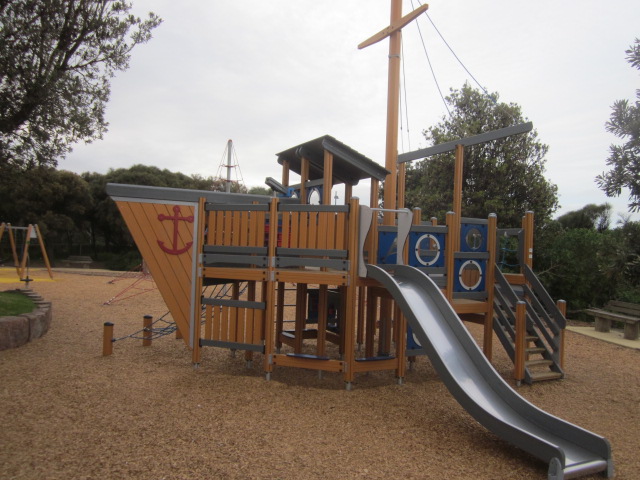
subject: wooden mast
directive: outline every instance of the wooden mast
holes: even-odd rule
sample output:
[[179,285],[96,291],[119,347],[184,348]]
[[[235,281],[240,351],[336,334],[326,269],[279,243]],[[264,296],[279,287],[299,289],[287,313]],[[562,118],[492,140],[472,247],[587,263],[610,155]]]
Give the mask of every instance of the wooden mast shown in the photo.
[[[389,37],[388,80],[387,119],[385,159],[385,168],[391,173],[385,178],[384,189],[384,209],[395,209],[397,204],[397,194],[398,190],[397,177],[397,154],[399,114],[400,77],[401,57],[401,29],[429,8],[427,4],[423,5],[402,18],[402,0],[391,0],[390,25],[373,36],[361,43],[358,48],[362,49]],[[395,221],[395,216],[393,212],[384,212],[384,225],[392,225]]]

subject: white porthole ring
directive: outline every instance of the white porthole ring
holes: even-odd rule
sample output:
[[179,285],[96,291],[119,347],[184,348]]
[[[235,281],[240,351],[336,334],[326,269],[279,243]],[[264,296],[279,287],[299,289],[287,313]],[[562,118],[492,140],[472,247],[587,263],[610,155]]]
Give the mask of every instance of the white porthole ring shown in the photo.
[[[477,261],[473,260],[468,260],[463,263],[459,269],[458,274],[458,278],[460,286],[464,289],[468,291],[472,291],[476,289],[481,283],[483,278],[483,273],[482,269],[480,265]],[[475,266],[479,273],[477,282],[473,286],[469,286],[464,283],[463,278],[463,272],[467,266]]]
[[[415,250],[415,254],[416,258],[421,265],[428,267],[434,265],[438,260],[441,254],[441,246],[439,241],[437,237],[431,234],[427,233],[418,238],[416,242]],[[422,242],[427,239],[430,248],[432,240],[435,245],[435,254],[433,258],[428,261],[424,260],[420,254]],[[429,248],[426,250],[433,251]]]

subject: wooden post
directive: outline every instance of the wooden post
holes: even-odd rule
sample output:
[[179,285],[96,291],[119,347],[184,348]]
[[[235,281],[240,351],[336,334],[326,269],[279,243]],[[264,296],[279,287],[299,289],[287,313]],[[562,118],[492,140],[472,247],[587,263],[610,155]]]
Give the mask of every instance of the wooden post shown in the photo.
[[[566,329],[564,327],[560,332],[559,360],[560,367],[564,370],[565,358],[565,333]],[[565,300],[557,300],[557,306],[561,313],[566,319],[567,303]]]
[[282,185],[286,187],[290,186],[289,185],[289,181],[290,163],[288,160],[284,160],[282,164]]
[[103,356],[108,356],[112,354],[113,346],[113,336],[114,324],[110,322],[105,322],[103,325],[104,329],[103,330]]
[[445,295],[451,304],[453,297],[455,270],[454,253],[455,251],[455,235],[459,236],[458,229],[455,228],[456,220],[456,214],[453,212],[448,212],[446,218],[447,231],[446,248],[445,247],[446,255],[445,263],[446,267],[446,288]]
[[50,278],[53,279],[53,274],[51,266],[49,260],[41,233],[37,224],[34,225],[36,234],[41,250],[44,262],[49,274]]
[[[464,147],[461,145],[456,145],[455,153],[454,176],[453,210],[456,215],[457,222],[459,225],[462,214],[461,210],[462,206],[462,191],[463,181],[464,159]],[[459,250],[459,238],[456,247],[456,251]]]
[[526,249],[524,255],[523,263],[527,265],[531,268],[533,268],[533,251],[534,247],[533,243],[534,227],[534,213],[531,211],[527,211],[524,218],[525,240]]
[[28,258],[28,253],[31,234],[33,229],[33,225],[29,224],[27,228],[26,236],[23,251],[23,253],[20,265],[19,275],[21,280],[25,279],[24,278],[24,273],[26,269],[26,266]]
[[300,177],[301,182],[300,185],[300,197],[299,199],[301,204],[308,204],[306,184],[309,180],[309,175],[310,163],[307,157],[301,157],[301,165],[300,170],[301,168]]
[[10,222],[7,226],[10,244],[14,261],[14,266],[16,270],[16,273],[20,279],[21,278],[20,271],[20,263],[17,251],[17,249],[14,235],[13,234],[13,230]]
[[526,303],[522,301],[518,301],[516,305],[515,344],[514,378],[518,386],[519,386],[524,378],[525,369],[526,347]]
[[324,153],[323,186],[323,190],[322,205],[331,205],[331,197],[333,182],[333,154],[325,149]]
[[492,361],[493,326],[494,306],[495,275],[497,231],[497,216],[493,213],[489,215],[488,232],[488,246],[489,258],[487,262],[485,282],[488,296],[487,300],[488,304],[488,310],[485,316],[484,326],[483,345],[484,353],[488,360]]
[[153,317],[150,315],[143,315],[143,337],[142,346],[152,346],[152,333],[153,335],[152,329]]

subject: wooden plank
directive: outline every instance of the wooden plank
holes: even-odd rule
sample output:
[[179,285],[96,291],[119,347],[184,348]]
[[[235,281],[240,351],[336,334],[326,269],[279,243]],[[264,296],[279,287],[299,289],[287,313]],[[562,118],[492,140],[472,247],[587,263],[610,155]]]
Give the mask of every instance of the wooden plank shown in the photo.
[[331,248],[338,249],[346,249],[346,232],[347,218],[347,214],[343,212],[337,213],[335,228],[335,235],[333,241],[334,246]]
[[299,248],[308,248],[309,220],[309,212],[299,212],[299,230],[298,234],[299,236],[298,244]]
[[212,339],[213,327],[213,305],[205,305],[205,324],[204,339]]
[[273,354],[273,364],[279,366],[283,366],[297,368],[302,368],[334,372],[343,372],[343,362],[338,360],[322,360],[311,358],[307,358],[293,357],[282,354]]
[[248,246],[249,244],[250,233],[249,230],[249,211],[244,211],[240,213],[240,237],[239,241],[241,246]]
[[331,240],[335,232],[334,227],[330,224],[330,220],[334,218],[335,214],[331,212],[320,212],[318,216],[318,237],[317,248],[321,249],[325,249],[334,248],[332,247],[328,246],[332,244]]
[[225,341],[229,341],[229,312],[230,308],[222,305],[221,309],[220,322],[221,323],[220,338],[218,339]]
[[223,240],[221,245],[233,245],[232,240],[232,229],[233,211],[225,211],[224,215]]
[[206,213],[206,223],[207,227],[205,244],[214,244],[215,240],[215,223],[217,212],[211,211]]
[[299,245],[299,231],[300,227],[299,223],[300,217],[300,212],[291,212],[291,224],[290,229],[291,227],[290,238],[291,236],[289,243],[291,248],[297,248]]
[[220,340],[221,336],[221,306],[214,306],[213,309],[212,333],[211,340]]
[[370,361],[355,361],[353,368],[355,373],[367,372],[374,371],[393,370],[397,369],[399,363],[397,358],[390,358],[390,359]]
[[358,45],[358,49],[362,49],[372,45],[381,41],[388,37],[405,26],[427,10],[428,8],[428,4],[423,4],[414,10],[374,35]]
[[215,219],[215,245],[224,245],[224,227],[225,211],[217,211]]
[[245,343],[256,343],[254,340],[254,320],[256,309],[245,309],[244,316],[245,320],[245,327],[243,337]]
[[205,267],[203,270],[203,278],[217,278],[237,280],[258,281],[265,281],[267,277],[267,271],[262,269],[250,268],[233,268]]
[[323,229],[318,229],[318,212],[309,212],[308,220],[309,224],[308,243],[308,248],[325,248],[320,246],[320,241],[317,236],[323,237],[326,235],[326,231],[321,230]]
[[231,245],[234,246],[241,246],[240,239],[240,216],[241,212],[233,211],[235,212],[231,212],[232,222],[231,233],[230,231]]
[[316,271],[286,270],[276,270],[275,273],[277,282],[321,284],[343,286],[348,285],[348,277],[346,273],[336,273]]
[[[281,231],[281,241],[279,246],[286,247],[290,247],[291,245],[290,239],[291,235],[290,230],[291,214],[288,212],[282,212],[280,215],[282,224]],[[276,223],[272,228],[277,228],[278,226]]]

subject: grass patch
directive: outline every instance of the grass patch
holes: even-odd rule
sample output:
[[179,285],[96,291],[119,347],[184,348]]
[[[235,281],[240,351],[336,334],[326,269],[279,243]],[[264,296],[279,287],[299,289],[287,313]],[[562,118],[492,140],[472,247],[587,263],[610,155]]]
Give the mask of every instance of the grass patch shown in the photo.
[[28,297],[20,293],[10,292],[0,292],[0,316],[13,316],[25,313],[29,313],[35,309],[35,303]]

